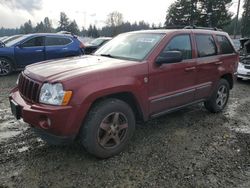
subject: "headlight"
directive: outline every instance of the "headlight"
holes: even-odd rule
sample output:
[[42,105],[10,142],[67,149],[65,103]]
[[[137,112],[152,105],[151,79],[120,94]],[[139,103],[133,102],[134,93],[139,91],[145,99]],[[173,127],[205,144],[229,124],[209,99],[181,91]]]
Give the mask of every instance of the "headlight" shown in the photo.
[[69,103],[72,93],[72,91],[64,91],[61,83],[52,84],[48,83],[44,83],[42,87],[40,92],[39,101],[41,103],[55,105],[66,105]]
[[238,64],[238,68],[243,68],[244,66],[240,61]]

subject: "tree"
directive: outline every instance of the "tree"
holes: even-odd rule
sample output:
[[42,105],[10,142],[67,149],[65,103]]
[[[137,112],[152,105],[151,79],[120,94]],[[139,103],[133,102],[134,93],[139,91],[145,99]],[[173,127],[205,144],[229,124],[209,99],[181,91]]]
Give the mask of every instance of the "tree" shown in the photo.
[[221,28],[230,23],[232,15],[228,10],[231,4],[232,0],[187,0],[189,1],[183,0],[178,0],[170,6],[167,12],[165,25],[167,26],[176,25],[184,26],[189,25],[195,25],[207,27],[208,26],[213,27],[217,27]]
[[244,6],[243,4],[244,11],[242,17],[242,34],[243,38],[245,36],[250,36],[250,23],[249,25],[250,21],[250,0],[244,0]]
[[68,31],[76,35],[78,35],[80,32],[79,28],[75,20],[74,20],[71,22],[70,23],[67,28],[67,32]]
[[198,0],[188,0],[190,1],[182,0],[178,0],[172,4],[169,8],[167,12],[165,25],[168,26],[174,26],[172,25],[178,26],[182,26],[193,25],[197,24],[200,13],[200,11],[198,8]]
[[67,31],[68,27],[70,23],[69,24],[69,19],[65,13],[63,12],[60,13],[60,17],[58,31]]
[[33,28],[32,24],[30,20],[27,21],[29,22],[25,22],[23,26],[20,27],[20,32],[23,34],[28,34],[33,32]]
[[123,22],[123,15],[120,13],[116,11],[113,11],[115,12],[110,12],[112,13],[108,14],[106,22],[107,25],[110,26],[116,27],[122,24]]
[[43,22],[37,23],[37,26],[35,28],[35,32],[40,33],[41,33],[45,32],[45,28]]
[[45,17],[44,20],[44,32],[49,33],[53,32],[54,30],[54,29],[50,20],[48,17]]
[[199,24],[203,24],[203,26],[207,26],[214,27],[222,28],[230,23],[232,15],[233,14],[229,12],[230,5],[231,7],[232,0],[200,0],[200,8],[202,11],[200,16],[200,20]]

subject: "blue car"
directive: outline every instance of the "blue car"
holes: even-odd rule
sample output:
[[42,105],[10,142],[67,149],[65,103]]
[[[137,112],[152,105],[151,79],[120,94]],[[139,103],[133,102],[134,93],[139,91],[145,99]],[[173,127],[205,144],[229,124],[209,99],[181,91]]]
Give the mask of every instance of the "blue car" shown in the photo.
[[13,71],[20,69],[22,69],[27,65],[38,62],[46,60],[61,58],[82,55],[84,52],[84,45],[78,40],[76,36],[71,35],[67,34],[29,34],[20,37],[5,44],[0,48],[0,76],[8,75]]

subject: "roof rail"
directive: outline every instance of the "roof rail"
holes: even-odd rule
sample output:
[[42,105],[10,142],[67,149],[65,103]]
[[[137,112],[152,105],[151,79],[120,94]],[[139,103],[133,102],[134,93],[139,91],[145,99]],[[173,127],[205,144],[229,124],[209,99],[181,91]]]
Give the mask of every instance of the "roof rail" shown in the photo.
[[198,29],[211,30],[217,31],[221,31],[223,30],[215,27],[198,27],[194,25],[189,25],[191,26],[185,26],[184,29]]

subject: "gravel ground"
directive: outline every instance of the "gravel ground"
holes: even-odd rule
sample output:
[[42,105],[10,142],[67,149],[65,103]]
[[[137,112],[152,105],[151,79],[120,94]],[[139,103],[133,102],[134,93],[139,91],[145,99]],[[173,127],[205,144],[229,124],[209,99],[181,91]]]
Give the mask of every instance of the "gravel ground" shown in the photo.
[[100,160],[91,156],[78,144],[60,147],[50,146],[37,137],[24,122],[15,120],[9,110],[8,93],[15,84],[17,73],[7,77],[0,77],[0,187],[119,187],[241,187],[250,187],[250,116],[250,81],[237,82],[231,94],[228,106],[222,114],[212,114],[206,111],[202,105],[195,105],[137,126],[136,132],[127,149],[119,155],[105,160]]

